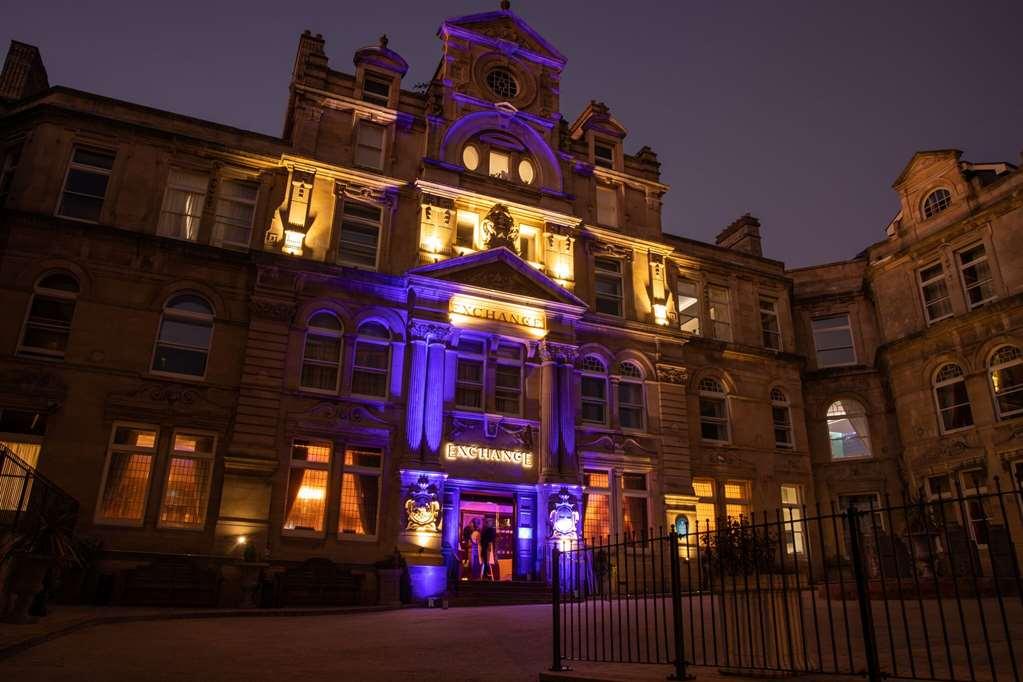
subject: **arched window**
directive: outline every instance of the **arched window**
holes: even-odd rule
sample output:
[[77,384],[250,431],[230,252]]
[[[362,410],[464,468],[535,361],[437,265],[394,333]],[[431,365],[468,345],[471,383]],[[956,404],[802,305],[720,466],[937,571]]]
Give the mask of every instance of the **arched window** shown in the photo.
[[923,203],[924,218],[930,218],[948,208],[951,203],[951,194],[947,189],[939,188],[928,194]]
[[992,354],[989,365],[989,373],[992,390],[999,418],[1005,419],[1023,414],[1023,353],[1018,347],[1006,345],[999,348]]
[[77,296],[80,292],[79,284],[73,276],[65,272],[54,272],[41,277],[35,286],[34,291],[23,327],[19,353],[57,358],[63,358],[70,334]]
[[354,394],[380,398],[386,398],[388,394],[390,359],[390,349],[391,334],[385,326],[378,322],[367,322],[360,325],[355,346],[355,355],[352,372],[351,392]]
[[698,386],[701,438],[706,441],[719,442],[729,442],[729,424],[728,419],[727,396],[724,388],[718,379],[707,377],[701,379]]
[[335,393],[337,392],[340,373],[343,325],[334,313],[321,311],[313,315],[308,321],[304,347],[300,385],[304,388]]
[[618,384],[618,407],[619,423],[622,428],[642,430],[644,426],[644,391],[643,372],[636,363],[626,361],[618,364],[618,372],[621,378]]
[[152,371],[156,372],[195,377],[205,377],[214,321],[213,307],[203,298],[194,294],[180,294],[169,299],[164,307],[152,363]]
[[827,410],[827,419],[832,459],[838,459],[871,457],[866,413],[862,405],[854,400],[843,398],[832,403]]
[[776,447],[790,449],[794,447],[790,404],[785,392],[775,386],[770,393],[774,434]]
[[595,424],[607,424],[607,369],[602,360],[596,356],[585,356],[580,364],[581,406],[581,416],[583,422]]
[[963,371],[959,365],[950,363],[943,366],[934,374],[933,387],[942,433],[968,427],[973,425],[972,411],[966,387]]

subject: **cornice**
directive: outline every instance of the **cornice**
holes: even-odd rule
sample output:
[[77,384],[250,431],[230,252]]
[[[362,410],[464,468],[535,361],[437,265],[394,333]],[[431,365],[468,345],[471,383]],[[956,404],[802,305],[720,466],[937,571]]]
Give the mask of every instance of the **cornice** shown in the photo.
[[664,193],[670,190],[670,186],[660,182],[646,179],[611,169],[598,166],[593,166],[592,171],[593,175],[601,179],[608,180],[632,186],[637,189],[646,190],[653,190]]
[[515,212],[527,215],[541,222],[548,222],[571,228],[580,224],[580,219],[573,215],[541,208],[456,187],[426,180],[420,178],[414,181],[415,186],[425,193],[452,199],[469,200],[485,204],[503,204]]
[[376,189],[392,189],[396,190],[407,185],[407,181],[394,177],[370,173],[351,168],[331,164],[312,158],[285,153],[280,157],[280,164],[290,170],[296,170],[315,171],[317,175],[326,176],[333,180],[349,182],[360,184]]

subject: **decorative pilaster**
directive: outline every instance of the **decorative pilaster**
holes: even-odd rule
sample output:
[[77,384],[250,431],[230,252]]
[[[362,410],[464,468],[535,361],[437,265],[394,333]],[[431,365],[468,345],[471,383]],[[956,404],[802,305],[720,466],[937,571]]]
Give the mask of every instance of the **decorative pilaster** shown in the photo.
[[558,470],[560,443],[560,417],[558,367],[555,353],[548,342],[541,341],[538,345],[537,353],[541,361],[541,407],[540,444],[539,458],[541,479],[545,478]]
[[427,370],[427,342],[419,337],[411,340],[410,346],[409,385],[406,409],[406,438],[410,458],[421,459],[421,445],[423,436],[426,380]]
[[541,480],[575,480],[577,476],[575,445],[575,416],[576,412],[573,386],[574,374],[574,365],[578,349],[571,345],[542,341],[537,347],[542,363],[541,446]]
[[445,341],[432,336],[428,341],[427,360],[427,385],[430,389],[426,391],[424,418],[424,436],[426,448],[423,459],[433,462],[439,462],[441,442],[443,431],[443,412],[445,377]]
[[575,439],[576,403],[574,392],[574,371],[575,349],[572,349],[571,357],[563,356],[558,368],[559,378],[560,407],[559,411],[561,435],[561,454],[559,467],[562,478],[576,479],[578,473],[577,468]]
[[657,378],[660,384],[660,415],[662,434],[662,486],[665,491],[692,495],[691,453],[689,449],[688,420],[686,388],[688,373],[686,367],[658,364],[657,369]]

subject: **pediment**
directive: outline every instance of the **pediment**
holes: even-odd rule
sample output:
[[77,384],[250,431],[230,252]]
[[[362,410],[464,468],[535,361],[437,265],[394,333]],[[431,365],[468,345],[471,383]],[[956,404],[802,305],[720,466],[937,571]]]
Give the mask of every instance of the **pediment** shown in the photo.
[[962,153],[958,150],[948,149],[916,152],[893,183],[893,187],[897,188],[908,180],[918,176],[933,176],[936,166],[941,166],[942,171],[948,168],[955,168]]
[[416,268],[410,271],[410,275],[424,276],[441,281],[494,291],[505,296],[527,297],[533,299],[577,306],[586,306],[581,300],[520,258],[507,248],[500,247]]
[[563,64],[566,62],[566,57],[523,20],[512,12],[508,10],[467,15],[445,21],[443,26],[460,28],[489,38],[514,44],[530,52]]

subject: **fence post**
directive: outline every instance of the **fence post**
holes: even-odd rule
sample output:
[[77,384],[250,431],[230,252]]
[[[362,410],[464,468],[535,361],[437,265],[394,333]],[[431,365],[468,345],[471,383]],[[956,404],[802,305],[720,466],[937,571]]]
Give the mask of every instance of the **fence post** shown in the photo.
[[859,533],[859,511],[850,506],[846,514],[850,543],[850,553],[853,565],[857,596],[861,621],[867,667],[867,674],[869,682],[881,682],[882,678],[880,670],[879,658],[866,572],[863,560],[863,549]]
[[671,554],[671,586],[674,644],[674,662],[675,672],[667,679],[680,680],[694,679],[692,675],[687,674],[685,661],[684,644],[682,598],[678,533],[673,530],[669,533],[670,541],[669,546]]
[[553,651],[551,671],[567,671],[571,669],[562,664],[561,645],[561,616],[560,612],[561,592],[561,574],[560,570],[561,550],[555,545],[552,550],[551,557],[552,603],[552,633]]

